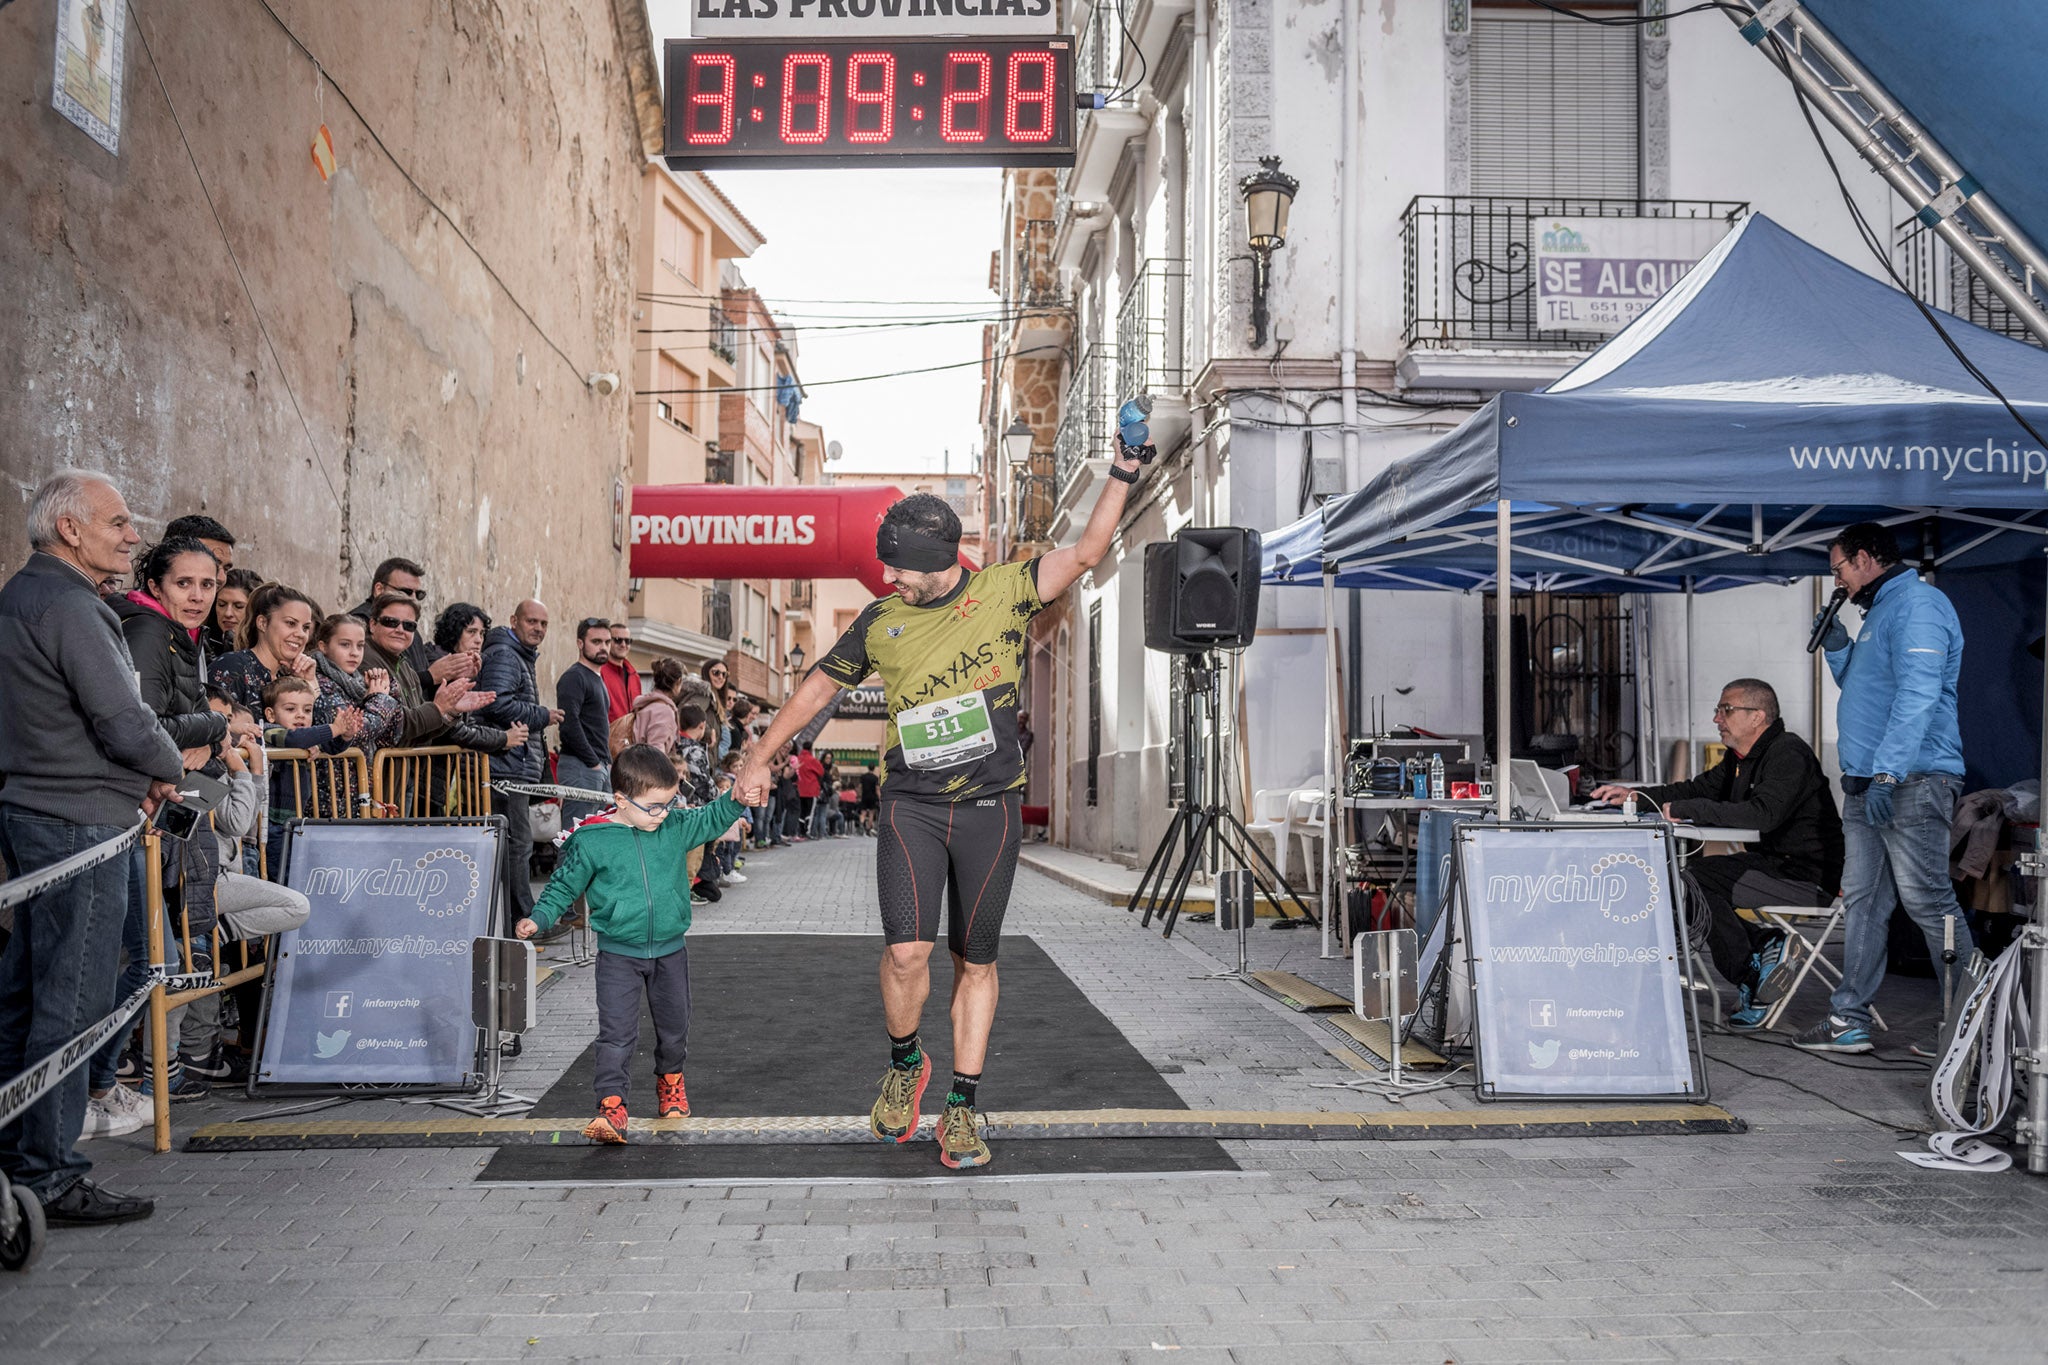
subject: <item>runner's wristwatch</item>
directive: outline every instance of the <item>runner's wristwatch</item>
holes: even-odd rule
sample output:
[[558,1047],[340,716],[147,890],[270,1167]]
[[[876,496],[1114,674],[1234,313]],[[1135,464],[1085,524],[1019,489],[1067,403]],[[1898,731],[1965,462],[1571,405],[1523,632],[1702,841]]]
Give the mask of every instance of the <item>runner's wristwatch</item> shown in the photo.
[[1901,780],[1898,776],[1889,773],[1879,772],[1872,775],[1870,780],[1873,785],[1897,786]]
[[1111,477],[1128,484],[1135,485],[1139,480],[1139,470],[1126,471],[1113,460],[1109,467],[1108,472]]

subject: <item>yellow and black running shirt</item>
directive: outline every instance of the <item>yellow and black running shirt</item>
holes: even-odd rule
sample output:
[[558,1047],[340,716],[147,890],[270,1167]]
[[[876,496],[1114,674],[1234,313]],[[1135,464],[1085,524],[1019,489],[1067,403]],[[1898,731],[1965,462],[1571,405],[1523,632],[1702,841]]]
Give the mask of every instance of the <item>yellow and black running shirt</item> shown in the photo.
[[1018,723],[1019,687],[1026,650],[1026,625],[1045,605],[1036,591],[1036,562],[998,564],[967,574],[950,594],[930,604],[913,607],[894,594],[869,603],[816,667],[819,673],[848,688],[880,674],[889,716],[885,741],[884,784],[888,795],[950,802],[997,794],[1025,784]]

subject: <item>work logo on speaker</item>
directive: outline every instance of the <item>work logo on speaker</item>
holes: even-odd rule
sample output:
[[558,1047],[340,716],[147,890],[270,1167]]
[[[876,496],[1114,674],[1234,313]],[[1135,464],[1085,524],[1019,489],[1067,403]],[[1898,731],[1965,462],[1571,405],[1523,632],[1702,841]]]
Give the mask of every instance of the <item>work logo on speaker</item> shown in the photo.
[[1480,1083],[1504,1093],[1607,1095],[1695,1094],[1683,1006],[1665,832],[1650,826],[1530,830],[1467,826],[1458,835],[1468,917],[1475,1008],[1480,1020]]
[[259,1082],[458,1084],[474,1065],[475,1034],[470,1017],[469,957],[471,940],[487,930],[498,843],[497,827],[373,822],[309,823],[294,830],[291,883],[307,895],[312,911],[305,927],[281,936]]

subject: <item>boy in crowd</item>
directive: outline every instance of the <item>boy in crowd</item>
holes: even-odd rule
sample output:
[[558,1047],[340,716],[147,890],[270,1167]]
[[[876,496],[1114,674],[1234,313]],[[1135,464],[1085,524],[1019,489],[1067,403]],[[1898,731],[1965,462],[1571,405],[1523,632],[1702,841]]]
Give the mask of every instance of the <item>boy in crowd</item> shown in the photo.
[[[720,837],[714,849],[720,880],[737,886],[748,880],[738,869],[741,849],[752,828],[752,816],[745,811]],[[720,762],[718,790],[722,794],[731,790],[742,759],[741,751],[735,750],[726,754]]]
[[689,852],[718,838],[743,812],[730,792],[696,810],[675,809],[681,783],[675,764],[652,745],[634,745],[622,750],[610,764],[615,807],[578,825],[565,844],[562,859],[529,917],[516,923],[515,934],[526,940],[554,925],[581,895],[589,905],[589,922],[598,939],[596,990],[599,1016],[595,1076],[598,1112],[583,1134],[595,1143],[625,1143],[628,1123],[629,1066],[639,1040],[640,1002],[644,993],[656,1027],[656,1104],[660,1118],[686,1117],[690,1111],[683,1076],[690,1006],[686,935],[691,923]]
[[[314,684],[301,677],[288,674],[274,678],[261,692],[265,713],[264,743],[267,748],[338,752],[361,731],[363,712],[356,706],[339,707],[330,725],[313,725],[318,692]],[[274,881],[284,881],[283,854],[288,822],[303,815],[346,819],[352,811],[328,809],[305,761],[281,761],[271,769],[269,827],[265,848],[268,876]]]

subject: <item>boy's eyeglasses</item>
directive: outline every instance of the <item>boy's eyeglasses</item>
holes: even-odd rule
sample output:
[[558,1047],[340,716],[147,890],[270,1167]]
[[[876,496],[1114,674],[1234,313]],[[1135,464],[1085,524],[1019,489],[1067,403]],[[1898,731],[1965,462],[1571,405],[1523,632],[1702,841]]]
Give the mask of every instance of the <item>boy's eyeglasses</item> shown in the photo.
[[687,808],[680,794],[668,802],[653,806],[646,805],[628,797],[620,797],[627,804],[651,817],[660,817],[672,812],[682,810]]
[[378,616],[375,623],[379,626],[387,629],[398,630],[408,634],[415,634],[418,629],[417,621],[385,616]]

